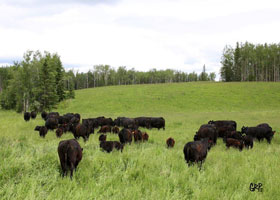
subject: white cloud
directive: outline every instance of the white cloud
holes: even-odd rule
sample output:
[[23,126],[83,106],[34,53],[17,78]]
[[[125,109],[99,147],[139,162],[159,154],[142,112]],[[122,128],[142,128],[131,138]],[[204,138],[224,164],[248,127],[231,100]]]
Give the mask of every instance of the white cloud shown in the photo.
[[[162,69],[171,68],[190,72],[195,71],[200,72],[205,63],[207,71],[215,71],[218,75],[220,66],[220,60],[223,48],[228,44],[234,46],[237,41],[243,42],[247,41],[255,43],[278,43],[280,31],[280,8],[278,2],[272,0],[264,1],[250,1],[195,0],[186,1],[180,0],[146,0],[138,1],[134,0],[110,1],[103,3],[99,1],[58,1],[46,1],[30,0],[24,3],[18,0],[0,1],[0,58],[20,58],[26,50],[36,50],[56,52],[60,55],[65,66],[77,66],[82,71],[86,71],[96,64],[108,64],[114,67],[125,66],[147,71],[152,68]],[[30,9],[28,5],[33,5]]]

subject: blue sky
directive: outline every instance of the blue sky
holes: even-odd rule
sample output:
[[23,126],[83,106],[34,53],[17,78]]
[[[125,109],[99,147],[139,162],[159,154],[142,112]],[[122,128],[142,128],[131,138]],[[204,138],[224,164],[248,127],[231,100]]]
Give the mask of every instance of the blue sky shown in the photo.
[[90,0],[78,1],[72,0],[54,1],[28,0],[24,1],[18,0],[0,0],[0,66],[8,64],[15,60],[19,60],[27,50],[34,50],[47,51],[60,54],[63,65],[82,71],[88,71],[96,64],[108,64],[114,67],[122,66],[133,67],[137,70],[146,71],[153,68],[160,69],[176,69],[188,72],[200,72],[205,63],[207,71],[219,73],[221,55],[226,44],[234,46],[236,42],[269,43],[279,43],[280,27],[280,3],[273,0],[262,1],[254,0],[230,0],[226,1],[220,0],[145,0],[138,1],[134,0]]

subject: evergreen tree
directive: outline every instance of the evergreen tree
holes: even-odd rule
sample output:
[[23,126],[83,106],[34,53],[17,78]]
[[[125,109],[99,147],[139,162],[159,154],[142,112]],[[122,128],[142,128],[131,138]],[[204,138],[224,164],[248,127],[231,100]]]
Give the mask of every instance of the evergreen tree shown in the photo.
[[58,98],[56,88],[56,81],[55,77],[56,73],[55,69],[52,65],[51,61],[51,57],[50,54],[47,54],[45,58],[42,61],[42,66],[40,70],[40,92],[41,96],[39,101],[41,106],[41,110],[51,110],[56,104],[58,100]]
[[62,64],[60,58],[57,54],[55,54],[52,59],[54,59],[56,70],[56,74],[55,78],[56,82],[56,92],[57,90],[58,101],[63,101],[65,98],[65,89],[63,77],[64,77],[64,67],[63,69]]

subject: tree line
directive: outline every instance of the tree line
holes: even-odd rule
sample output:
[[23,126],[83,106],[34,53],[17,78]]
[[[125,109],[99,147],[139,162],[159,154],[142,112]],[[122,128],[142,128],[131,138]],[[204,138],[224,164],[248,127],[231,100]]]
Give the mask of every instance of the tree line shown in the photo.
[[259,44],[255,45],[247,42],[243,43],[238,43],[237,41],[235,49],[230,46],[226,46],[223,51],[221,62],[222,66],[220,72],[222,81],[275,81],[279,81],[280,77],[280,44]]
[[57,103],[67,98],[74,98],[74,81],[68,76],[63,67],[60,58],[57,54],[51,54],[47,52],[42,53],[38,51],[27,51],[23,57],[23,61],[19,62],[14,62],[13,66],[1,67],[0,70],[0,104],[3,109],[14,109],[18,112],[34,110],[36,111],[49,110],[56,107]]
[[138,71],[133,68],[128,70],[125,66],[121,66],[115,69],[109,65],[95,65],[92,70],[90,70],[87,72],[75,72],[71,69],[68,73],[74,81],[75,89],[80,89],[97,87],[115,85],[121,85],[144,84],[150,84],[165,83],[180,82],[203,81],[215,81],[216,75],[214,72],[208,74],[204,65],[202,72],[198,74],[194,72],[188,73],[176,70],[169,69],[163,70],[152,69],[146,72]]
[[66,72],[62,65],[62,63],[58,54],[52,54],[48,52],[41,53],[40,51],[28,51],[24,54],[22,62],[14,62],[13,66],[0,67],[0,104],[2,109],[14,109],[18,112],[36,110],[36,111],[49,110],[55,108],[59,102],[69,98],[74,98],[75,96],[74,90],[81,89],[105,86],[116,85],[149,84],[180,82],[203,81],[215,81],[216,75],[214,72],[208,74],[204,65],[201,73],[197,74],[196,72],[188,73],[176,70],[169,69],[163,70],[152,69],[146,72],[138,71],[133,68],[128,70],[125,66],[121,66],[116,69],[108,65],[95,65],[92,69],[87,72],[82,72],[71,70]]

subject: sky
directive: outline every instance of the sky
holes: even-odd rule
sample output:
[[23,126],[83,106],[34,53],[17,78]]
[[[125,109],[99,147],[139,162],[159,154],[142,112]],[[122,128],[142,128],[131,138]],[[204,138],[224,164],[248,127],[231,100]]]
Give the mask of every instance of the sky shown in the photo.
[[15,61],[20,61],[27,50],[34,50],[47,51],[51,53],[57,53],[61,58],[63,65],[66,69],[73,69],[85,72],[92,70],[94,65],[107,64],[115,68],[125,66],[129,69],[134,68],[140,71],[147,71],[154,68],[159,69],[174,69],[190,73],[194,71],[200,73],[205,64],[207,72],[216,72],[218,78],[221,65],[220,62],[224,47],[228,45],[235,46],[236,42],[250,42],[255,44],[264,43],[279,43],[280,33],[280,2],[274,0],[186,0],[75,0],[0,0],[0,66],[11,64]]

